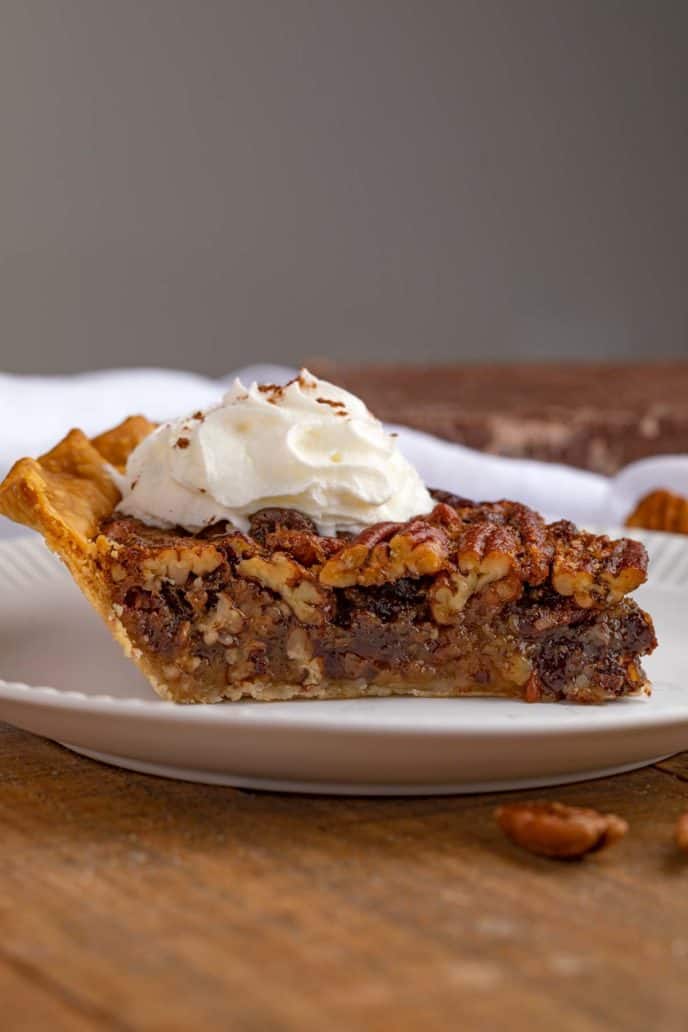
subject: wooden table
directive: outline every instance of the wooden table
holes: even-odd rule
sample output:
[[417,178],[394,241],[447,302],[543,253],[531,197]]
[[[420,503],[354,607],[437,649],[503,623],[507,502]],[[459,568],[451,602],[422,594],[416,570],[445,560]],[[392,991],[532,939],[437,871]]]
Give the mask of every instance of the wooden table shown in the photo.
[[6,1030],[166,1030],[441,1029],[532,1029],[684,1032],[688,1018],[688,862],[671,844],[673,821],[688,804],[688,757],[684,755],[635,773],[536,794],[622,813],[632,825],[627,840],[582,863],[554,863],[519,852],[500,836],[491,817],[498,796],[409,799],[342,799],[274,795],[179,783],[104,767],[38,738],[4,727],[0,733],[0,975],[1,1027]]
[[555,863],[524,854],[501,838],[491,816],[499,796],[404,799],[353,799],[274,795],[172,782],[99,765],[31,735],[0,725],[0,1024],[2,1030],[212,1030],[473,1029],[682,1032],[688,1027],[688,862],[671,843],[674,820],[688,805],[688,753],[632,774],[539,792],[535,795],[617,812],[631,823],[630,836],[617,846],[582,863]]

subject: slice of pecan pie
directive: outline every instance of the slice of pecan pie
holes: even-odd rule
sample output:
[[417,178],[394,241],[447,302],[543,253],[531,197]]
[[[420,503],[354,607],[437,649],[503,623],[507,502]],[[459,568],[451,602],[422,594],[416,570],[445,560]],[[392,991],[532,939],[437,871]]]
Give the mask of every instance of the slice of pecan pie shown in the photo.
[[0,488],[0,512],[40,531],[161,697],[179,702],[210,702],[247,697],[264,700],[398,695],[439,696],[488,695],[591,703],[649,690],[639,659],[656,645],[651,618],[626,596],[645,580],[647,559],[642,544],[583,533],[566,521],[547,525],[536,512],[511,501],[477,504],[437,490],[432,511],[403,523],[379,523],[358,534],[320,535],[313,521],[294,509],[265,508],[252,514],[247,533],[221,521],[198,533],[155,527],[115,511],[121,495],[107,467],[124,468],[128,454],[154,427],[139,416],[92,440],[75,430],[41,459],[20,459]]

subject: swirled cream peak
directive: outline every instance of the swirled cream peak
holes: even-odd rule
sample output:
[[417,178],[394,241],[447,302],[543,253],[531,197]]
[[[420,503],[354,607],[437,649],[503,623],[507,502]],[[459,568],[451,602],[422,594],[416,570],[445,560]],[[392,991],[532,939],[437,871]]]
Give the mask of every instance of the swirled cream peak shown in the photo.
[[283,386],[253,384],[247,388],[237,379],[218,406],[160,426],[131,453],[124,476],[117,478],[122,494],[119,511],[153,525],[167,527],[177,525],[193,531],[223,519],[246,531],[249,516],[261,508],[275,506],[296,509],[312,517],[322,534],[356,530],[381,521],[400,521],[430,511],[434,503],[416,471],[401,454],[395,440],[357,397],[302,370],[299,376]]

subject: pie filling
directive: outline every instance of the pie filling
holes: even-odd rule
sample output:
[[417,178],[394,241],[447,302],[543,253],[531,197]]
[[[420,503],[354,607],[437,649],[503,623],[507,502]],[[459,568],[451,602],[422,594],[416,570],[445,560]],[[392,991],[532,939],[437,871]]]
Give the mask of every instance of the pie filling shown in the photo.
[[656,645],[651,618],[624,595],[644,580],[646,558],[641,545],[583,534],[567,523],[548,525],[527,507],[505,502],[478,505],[437,491],[434,511],[404,524],[378,524],[356,536],[322,537],[308,518],[288,508],[256,512],[245,535],[224,522],[197,534],[159,529],[116,513],[101,522],[95,545],[97,563],[109,587],[113,616],[121,623],[136,658],[161,695],[183,703],[247,697],[269,699],[401,694],[426,695],[503,695],[535,700],[598,702],[644,691],[647,683],[639,659]]

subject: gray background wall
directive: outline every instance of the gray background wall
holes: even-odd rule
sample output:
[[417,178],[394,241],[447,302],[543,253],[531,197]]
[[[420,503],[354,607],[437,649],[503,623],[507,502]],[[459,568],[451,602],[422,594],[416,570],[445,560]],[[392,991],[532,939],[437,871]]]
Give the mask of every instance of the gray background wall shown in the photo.
[[317,353],[350,359],[429,360],[493,358],[671,356],[688,354],[688,4],[682,0],[427,0],[272,0],[0,0],[0,364],[5,370],[54,372],[132,363],[183,366],[216,373],[257,358],[292,360]]

